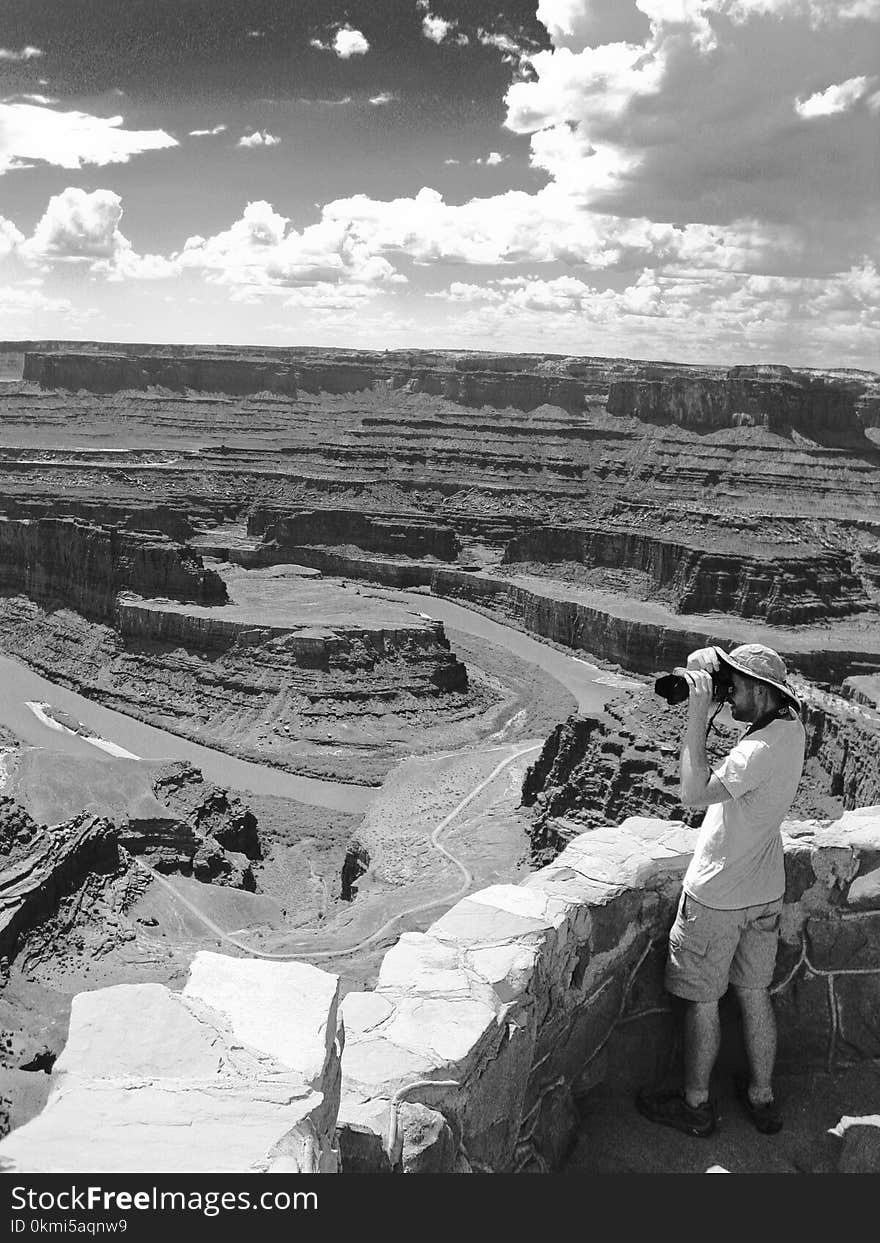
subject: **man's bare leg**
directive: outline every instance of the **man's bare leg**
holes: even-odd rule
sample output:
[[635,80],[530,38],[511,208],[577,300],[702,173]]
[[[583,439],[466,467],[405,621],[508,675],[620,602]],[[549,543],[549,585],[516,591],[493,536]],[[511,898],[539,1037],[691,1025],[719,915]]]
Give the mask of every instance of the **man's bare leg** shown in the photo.
[[749,1097],[753,1104],[763,1104],[773,1099],[772,1078],[776,1055],[777,1033],[775,1014],[768,990],[736,987],[742,1015],[744,1039],[750,1074]]
[[684,1030],[684,1081],[685,1097],[689,1106],[696,1107],[708,1101],[710,1077],[719,1052],[721,1039],[720,1021],[717,1001],[707,1002],[688,1002],[685,1013]]

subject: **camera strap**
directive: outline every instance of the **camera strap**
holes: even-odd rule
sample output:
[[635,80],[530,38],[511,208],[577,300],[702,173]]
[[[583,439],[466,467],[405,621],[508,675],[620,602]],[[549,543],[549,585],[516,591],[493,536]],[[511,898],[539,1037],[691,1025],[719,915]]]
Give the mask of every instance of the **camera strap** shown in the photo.
[[715,720],[721,710],[725,705],[725,701],[723,700],[719,702],[708,723],[706,733],[707,738],[713,728]]

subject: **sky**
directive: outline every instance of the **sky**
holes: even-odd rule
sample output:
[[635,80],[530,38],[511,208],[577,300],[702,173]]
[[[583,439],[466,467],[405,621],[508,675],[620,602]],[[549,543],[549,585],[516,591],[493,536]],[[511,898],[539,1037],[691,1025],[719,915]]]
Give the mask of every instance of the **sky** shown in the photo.
[[880,0],[275,0],[0,0],[0,340],[45,339],[481,350],[880,370]]

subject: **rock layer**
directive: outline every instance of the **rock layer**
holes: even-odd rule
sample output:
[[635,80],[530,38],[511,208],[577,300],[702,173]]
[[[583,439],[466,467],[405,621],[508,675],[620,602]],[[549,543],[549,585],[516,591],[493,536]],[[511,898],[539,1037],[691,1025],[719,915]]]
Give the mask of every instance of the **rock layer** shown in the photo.
[[108,619],[114,616],[118,592],[126,590],[206,604],[224,602],[227,598],[225,585],[215,571],[204,569],[200,557],[187,548],[164,537],[97,527],[72,519],[10,519],[0,516],[0,589],[21,593],[49,605],[64,604],[92,618]]
[[673,421],[682,425],[707,430],[737,426],[762,426],[773,432],[796,431],[824,445],[864,444],[864,431],[857,412],[857,401],[864,390],[860,384],[795,372],[785,367],[737,367],[731,368],[725,376],[675,377],[612,380],[608,401],[609,413],[631,415],[647,421]]
[[774,625],[795,625],[862,612],[871,608],[871,602],[848,557],[814,549],[790,551],[769,547],[762,557],[760,547],[750,542],[748,551],[713,551],[631,530],[610,530],[606,528],[540,527],[512,540],[504,551],[503,563],[534,562],[545,564],[570,561],[590,565],[645,573],[655,591],[663,592],[678,613],[704,613],[711,610],[764,620]]

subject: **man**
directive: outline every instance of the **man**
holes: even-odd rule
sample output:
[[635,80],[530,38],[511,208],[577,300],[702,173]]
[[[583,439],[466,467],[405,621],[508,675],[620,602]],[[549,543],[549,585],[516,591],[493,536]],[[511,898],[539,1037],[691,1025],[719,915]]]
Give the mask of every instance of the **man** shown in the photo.
[[[756,1128],[766,1134],[781,1130],[782,1118],[773,1096],[772,1075],[776,1053],[776,1022],[769,990],[773,975],[785,879],[780,825],[794,798],[803,767],[805,737],[798,698],[788,683],[784,662],[774,650],[755,643],[737,647],[727,655],[718,648],[703,648],[689,655],[685,677],[689,684],[688,714],[680,761],[680,795],[683,806],[707,808],[690,865],[687,870],[677,916],[670,933],[665,982],[667,990],[684,1000],[684,1091],[639,1092],[636,1105],[645,1117],[696,1136],[708,1136],[716,1129],[715,1111],[709,1096],[710,1077],[720,1048],[719,1000],[731,985],[739,998],[750,1079],[737,1090]],[[734,719],[748,724],[747,731],[715,772],[710,771],[706,755],[706,736],[716,671],[728,684],[727,695]]]

